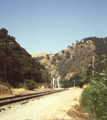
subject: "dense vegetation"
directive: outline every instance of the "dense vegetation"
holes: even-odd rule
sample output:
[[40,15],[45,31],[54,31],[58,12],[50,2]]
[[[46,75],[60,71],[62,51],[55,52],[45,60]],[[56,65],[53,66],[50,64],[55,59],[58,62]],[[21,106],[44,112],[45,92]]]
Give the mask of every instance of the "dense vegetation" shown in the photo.
[[[31,59],[31,55],[14,40],[16,39],[12,36],[8,35],[8,31],[4,28],[0,29],[0,83],[8,82],[11,86],[16,87],[22,87],[23,85],[23,84],[38,83],[49,82],[49,74],[46,72],[45,67],[38,62],[36,62],[32,57]],[[5,64],[6,66],[6,82],[5,79]],[[6,58],[5,60],[5,56],[6,54]],[[46,74],[45,76],[43,75]],[[6,46],[7,44],[7,48]],[[30,83],[29,82],[30,80]]]
[[81,87],[82,89],[83,84],[86,84],[81,81],[82,77],[81,75],[77,74],[73,75],[75,76],[70,77],[69,81],[68,79],[66,79],[61,81],[61,84],[63,88],[76,87]]
[[85,109],[85,110],[89,112],[99,120],[107,120],[107,63],[106,58],[101,62],[97,63],[95,69],[96,67],[94,76],[93,77],[90,71],[91,70],[93,69],[88,69],[85,75],[84,75],[82,80],[81,81],[89,85],[89,87],[85,88],[82,94],[81,105],[81,107]]

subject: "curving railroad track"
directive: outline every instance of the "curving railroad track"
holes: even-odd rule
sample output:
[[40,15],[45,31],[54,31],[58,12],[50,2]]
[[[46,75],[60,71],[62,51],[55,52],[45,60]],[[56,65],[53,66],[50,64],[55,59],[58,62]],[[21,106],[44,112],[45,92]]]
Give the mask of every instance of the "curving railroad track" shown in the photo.
[[4,105],[6,105],[18,102],[25,101],[29,99],[36,98],[47,95],[55,93],[60,92],[67,90],[68,89],[65,89],[61,90],[57,90],[42,92],[30,94],[27,94],[14,96],[2,98],[0,98],[0,107]]

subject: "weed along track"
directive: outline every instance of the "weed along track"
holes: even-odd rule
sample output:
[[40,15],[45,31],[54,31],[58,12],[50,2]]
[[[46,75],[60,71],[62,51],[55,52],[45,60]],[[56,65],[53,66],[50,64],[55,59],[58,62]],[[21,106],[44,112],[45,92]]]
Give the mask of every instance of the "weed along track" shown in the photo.
[[10,97],[0,98],[0,106],[6,105],[18,102],[25,101],[29,99],[36,98],[47,95],[55,93],[60,92],[67,90],[68,89],[65,89],[61,90],[57,90],[42,92],[30,94],[19,95]]

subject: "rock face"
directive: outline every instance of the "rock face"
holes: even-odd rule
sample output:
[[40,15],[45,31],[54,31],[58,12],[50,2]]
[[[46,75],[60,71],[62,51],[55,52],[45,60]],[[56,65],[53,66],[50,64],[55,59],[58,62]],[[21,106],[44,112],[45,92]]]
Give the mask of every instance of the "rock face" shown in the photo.
[[11,90],[7,87],[2,85],[0,85],[0,97],[5,96],[12,95],[12,94]]
[[101,38],[92,37],[88,38],[85,38],[82,40],[72,44],[71,46],[69,45],[67,49],[61,51],[55,54],[47,54],[45,58],[41,60],[40,59],[40,63],[44,65],[48,72],[49,73],[51,74],[51,77],[59,77],[63,79],[68,79],[75,74],[83,74],[84,69],[88,68],[86,67],[91,67],[92,57],[93,55],[95,58],[95,63],[99,61],[101,54],[103,54],[107,55],[107,43],[107,37],[105,38]]

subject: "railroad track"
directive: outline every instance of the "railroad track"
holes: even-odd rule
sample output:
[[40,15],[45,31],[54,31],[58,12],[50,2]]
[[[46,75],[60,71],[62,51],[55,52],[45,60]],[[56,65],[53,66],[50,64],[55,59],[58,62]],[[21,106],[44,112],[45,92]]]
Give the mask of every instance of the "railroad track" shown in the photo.
[[6,105],[18,102],[25,101],[29,99],[35,98],[47,95],[55,93],[60,92],[67,90],[68,89],[64,89],[62,90],[56,90],[43,92],[30,94],[19,95],[10,97],[0,98],[0,107],[4,105]]

